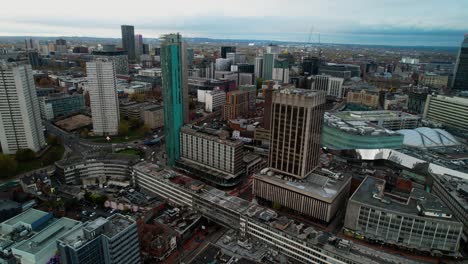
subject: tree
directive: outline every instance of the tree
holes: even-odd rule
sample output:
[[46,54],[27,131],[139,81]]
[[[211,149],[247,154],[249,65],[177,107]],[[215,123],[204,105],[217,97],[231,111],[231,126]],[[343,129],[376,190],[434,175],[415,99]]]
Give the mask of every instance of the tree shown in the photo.
[[119,134],[119,135],[123,136],[127,136],[129,133],[129,126],[128,122],[123,122],[121,121],[119,125],[119,130],[118,128]]
[[139,128],[142,124],[141,120],[140,120],[137,118],[131,118],[127,121],[129,122],[129,127],[132,128]]
[[80,132],[80,136],[84,138],[88,137],[89,133],[89,130],[86,128],[85,128]]
[[42,157],[42,161],[45,166],[50,165],[61,159],[63,154],[60,148],[52,148]]
[[21,149],[17,151],[15,156],[17,161],[30,161],[36,158],[36,154],[33,150],[29,149]]
[[257,90],[261,89],[262,87],[262,86],[264,79],[260,77],[259,76],[256,80],[256,86]]
[[132,95],[131,93],[130,99],[133,101],[140,102],[140,103],[145,101],[145,95],[143,94],[137,93],[133,93]]
[[12,156],[3,154],[0,153],[0,171],[3,173],[0,173],[0,178],[5,178],[11,176],[12,176],[15,174],[17,167],[17,163],[15,159]]
[[195,110],[196,106],[196,103],[192,101],[190,101],[189,104],[189,110]]
[[57,138],[59,137],[53,135],[49,135],[47,138],[47,143],[52,146],[57,146],[61,144],[61,142],[60,138]]
[[278,210],[282,209],[281,208],[281,204],[279,202],[275,201],[273,203],[273,209]]

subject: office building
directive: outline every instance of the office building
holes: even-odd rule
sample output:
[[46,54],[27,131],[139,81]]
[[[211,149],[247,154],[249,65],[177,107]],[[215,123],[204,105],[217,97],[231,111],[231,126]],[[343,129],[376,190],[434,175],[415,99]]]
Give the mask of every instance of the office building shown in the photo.
[[115,214],[105,218],[101,217],[78,226],[59,238],[57,242],[58,253],[60,257],[60,263],[69,264],[90,264],[94,263],[103,264],[136,264],[140,262],[139,242],[136,221],[129,216],[125,216],[120,214]]
[[219,58],[215,60],[215,67],[216,71],[229,71],[232,63],[232,61],[231,59]]
[[48,263],[55,255],[57,250],[56,241],[57,239],[77,226],[81,222],[67,218],[61,218],[46,227],[39,232],[28,239],[17,244],[11,248],[12,254],[16,256],[20,263],[25,264],[41,264]]
[[454,77],[453,77],[451,86],[453,90],[464,91],[468,90],[468,34],[465,34],[464,39],[461,45],[458,55],[455,67],[454,73]]
[[181,138],[181,158],[177,163],[177,167],[183,170],[187,171],[187,173],[211,182],[219,186],[233,186],[239,182],[239,178],[245,171],[243,160],[243,143],[239,140],[229,138],[229,131],[217,130],[205,127],[185,126],[181,128],[180,136]]
[[463,227],[462,223],[456,219],[451,210],[444,205],[437,196],[428,193],[421,189],[413,188],[408,191],[395,188],[386,188],[387,183],[385,180],[367,176],[348,201],[344,225],[345,233],[370,241],[381,244],[381,243],[428,253],[434,255],[457,256]]
[[311,89],[314,90],[325,91],[327,95],[328,96],[332,96],[338,99],[342,99],[344,95],[344,91],[343,87],[344,79],[342,78],[335,77],[324,75],[317,75],[310,77],[312,85]]
[[14,154],[17,150],[29,148],[34,151],[39,151],[45,144],[40,115],[40,109],[33,77],[32,69],[30,65],[20,65],[13,63],[0,62],[0,143],[4,154]]
[[366,121],[347,121],[343,120],[334,113],[325,113],[324,118],[324,124],[322,134],[322,146],[332,149],[338,150],[359,149],[395,149],[403,147],[404,135],[384,128]]
[[266,53],[273,54],[279,54],[280,52],[280,47],[278,45],[270,44],[266,47]]
[[275,59],[274,64],[272,75],[272,79],[280,81],[280,83],[289,83],[289,62],[286,60],[281,60]]
[[222,58],[226,59],[227,58],[227,54],[230,53],[236,52],[236,47],[232,46],[222,46],[221,49],[221,58]]
[[423,115],[423,119],[426,119],[437,122],[443,125],[448,128],[458,130],[466,133],[468,130],[468,99],[460,97],[452,97],[440,95],[428,95],[427,97]]
[[435,73],[429,72],[427,72],[422,75],[421,74],[420,81],[421,85],[433,88],[440,89],[448,86],[449,79],[449,75],[448,74],[444,75],[440,75]]
[[232,64],[246,63],[246,55],[242,53],[235,52],[231,52],[226,54],[226,59],[227,59],[231,60]]
[[114,62],[116,73],[116,74],[121,75],[128,75],[129,71],[129,69],[128,65],[129,61],[127,53],[124,51],[117,51],[107,50],[105,49],[101,51],[93,51],[92,54],[94,59],[100,59],[102,58]]
[[226,94],[224,91],[220,90],[215,90],[211,91],[208,91],[205,96],[205,111],[208,112],[212,112],[218,110],[223,109],[226,102]]
[[151,129],[160,128],[164,126],[164,108],[161,106],[148,106],[141,111],[143,111],[142,115],[144,124],[151,128]]
[[59,54],[66,53],[68,52],[67,48],[67,44],[66,40],[62,39],[57,39],[55,45],[55,52]]
[[135,50],[136,52],[135,45],[135,41],[134,26],[128,25],[123,25],[121,26],[122,40],[122,44],[123,50],[127,52],[129,62],[131,63],[135,63],[136,61],[136,57]]
[[90,98],[90,103],[93,122],[93,133],[96,135],[118,135],[119,119],[119,104],[116,87],[116,79],[115,64],[111,61],[104,59],[98,59],[93,62],[87,62],[86,66],[88,82]]
[[298,89],[285,89],[273,93],[272,104],[271,137],[271,142],[269,160],[269,167],[274,171],[300,179],[307,177],[318,165],[320,148],[320,141],[323,122],[325,99],[325,93],[321,91],[314,91]]
[[37,50],[28,50],[27,52],[28,60],[29,64],[33,67],[31,68],[36,68],[40,66],[40,62],[39,53]]
[[324,64],[320,65],[319,70],[319,75],[329,75],[335,77],[343,78],[347,80],[353,77],[361,77],[361,73],[360,66],[358,65],[343,64],[327,63],[328,64]]
[[448,174],[443,175],[431,173],[430,177],[432,181],[431,192],[438,196],[448,208],[452,211],[454,216],[462,222],[464,226],[463,231],[464,233],[463,240],[466,241],[468,240],[468,202],[465,197],[468,195],[468,179],[464,179],[459,177],[451,176]]
[[263,57],[256,57],[255,60],[255,77],[258,78],[262,78],[263,76]]
[[85,106],[84,97],[82,94],[75,94],[71,95],[63,93],[55,93],[50,95],[42,97],[39,97],[40,107],[42,118],[49,120],[59,117],[64,117],[76,113],[80,112],[85,110]]
[[89,52],[89,51],[88,47],[82,46],[76,46],[75,48],[74,46],[72,51],[73,53],[84,54],[88,54]]
[[136,34],[135,37],[135,53],[136,59],[139,63],[140,59],[140,56],[143,55],[143,36],[140,34]]
[[268,53],[263,55],[263,69],[262,75],[264,80],[272,80],[273,76],[273,73],[274,63],[277,56],[277,54]]
[[410,113],[417,114],[423,114],[425,106],[428,93],[429,92],[409,92],[408,97],[408,109]]
[[317,57],[307,57],[309,58],[304,58],[302,64],[302,71],[305,76],[316,75],[318,74],[320,65],[321,63],[320,59]]
[[250,100],[251,92],[249,91],[236,90],[236,91],[227,92],[226,103],[224,106],[223,112],[223,116],[224,120],[236,119],[239,117],[248,115],[249,111]]
[[375,109],[379,107],[380,103],[379,104],[380,96],[378,92],[371,91],[367,91],[363,89],[364,90],[356,91],[348,91],[346,101],[347,99],[347,103],[358,104],[370,107]]
[[143,54],[148,55],[150,55],[150,48],[149,44],[145,44],[144,42],[143,47]]
[[184,93],[189,91],[184,91],[183,84],[183,55],[185,54],[183,51],[182,38],[180,34],[172,34],[163,36],[161,47],[162,84],[164,100],[164,112],[165,120],[164,120],[166,152],[168,156],[168,165],[174,165],[176,160],[180,158],[180,128],[182,127],[184,120],[184,104],[188,104],[188,102],[184,102]]
[[[218,189],[211,187],[191,178],[186,177],[170,170],[163,170],[155,164],[142,162],[134,166],[134,175],[136,186],[143,190],[164,198],[171,204],[193,208],[199,212],[205,217],[222,225],[236,230],[242,239],[251,239],[256,240],[301,263],[307,263],[314,262],[324,264],[350,263],[349,264],[385,263],[390,259],[404,263],[408,259],[376,250],[371,257],[365,252],[373,250],[362,245],[355,247],[352,242],[335,237],[328,232],[319,232],[308,224],[284,217],[279,217],[275,211],[258,205],[228,194]],[[348,183],[351,178],[347,178]],[[318,189],[323,188],[318,185]],[[349,250],[353,248],[358,250]]]

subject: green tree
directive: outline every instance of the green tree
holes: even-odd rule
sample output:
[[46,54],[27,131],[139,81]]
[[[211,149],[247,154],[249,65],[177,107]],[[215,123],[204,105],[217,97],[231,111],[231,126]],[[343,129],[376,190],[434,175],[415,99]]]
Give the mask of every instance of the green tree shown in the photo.
[[30,161],[36,158],[36,154],[33,150],[29,149],[21,149],[17,151],[15,156],[17,161]]
[[130,118],[128,122],[129,122],[129,127],[132,128],[139,128],[142,124],[141,120],[140,120],[137,118]]
[[138,93],[134,93],[130,96],[130,100],[138,102],[140,102],[140,103],[145,101],[145,95],[143,94]]
[[281,208],[281,204],[279,202],[275,201],[273,203],[273,209],[278,210],[282,209]]
[[17,163],[15,159],[12,156],[3,154],[0,153],[0,171],[3,173],[0,173],[0,178],[5,178],[11,176],[12,176],[15,174],[17,167]]
[[256,80],[256,86],[257,90],[259,90],[263,87],[262,86],[264,79],[260,77],[259,76]]
[[123,122],[121,121],[119,125],[118,132],[119,130],[119,135],[124,136],[128,136],[129,132],[129,126],[128,122]]
[[42,157],[42,161],[45,166],[50,165],[61,159],[63,154],[60,148],[52,148]]
[[196,106],[196,103],[194,101],[190,101],[189,104],[189,110],[195,110]]
[[47,138],[47,143],[52,146],[57,146],[61,144],[61,141],[59,137],[51,135],[50,134]]

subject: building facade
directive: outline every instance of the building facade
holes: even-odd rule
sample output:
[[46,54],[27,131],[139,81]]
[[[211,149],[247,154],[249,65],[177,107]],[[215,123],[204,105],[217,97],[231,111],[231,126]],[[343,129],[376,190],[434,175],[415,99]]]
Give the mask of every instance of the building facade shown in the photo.
[[42,118],[49,120],[55,118],[63,116],[67,116],[71,114],[80,112],[85,110],[85,106],[84,97],[82,94],[75,94],[71,95],[62,93],[55,93],[57,94],[52,94],[46,97],[40,97],[40,107]]
[[243,159],[243,143],[239,140],[229,139],[229,131],[216,130],[208,128],[191,127],[185,126],[181,128],[181,165],[187,168],[197,169],[206,175],[200,176],[217,184],[223,186],[233,185],[238,182],[238,178],[245,170]]
[[180,128],[182,127],[184,120],[184,95],[183,82],[183,51],[182,38],[180,34],[171,34],[163,37],[163,41],[161,45],[162,84],[164,101],[164,120],[166,152],[168,156],[168,165],[174,165],[176,160],[180,158]]
[[255,77],[258,78],[262,78],[263,76],[263,57],[256,57],[255,60],[254,69]]
[[468,99],[460,97],[451,97],[439,95],[434,96],[428,94],[424,110],[423,118],[438,122],[445,126],[466,132],[468,131]]
[[116,79],[115,64],[111,61],[103,59],[99,59],[95,61],[86,63],[87,76],[89,89],[91,110],[93,122],[93,132],[97,135],[118,135],[119,119],[119,104],[116,87]]
[[152,106],[143,109],[143,118],[144,124],[151,128],[152,129],[159,128],[164,126],[164,108],[161,106]]
[[17,150],[29,148],[34,151],[39,151],[45,144],[40,115],[40,108],[33,77],[32,69],[30,65],[26,65],[8,64],[0,62],[0,141],[3,153],[8,154],[14,154]]
[[451,86],[453,90],[461,90],[465,91],[468,90],[468,34],[465,34],[465,36],[460,48],[456,63],[454,74],[454,75]]
[[249,100],[250,91],[235,90],[237,91],[228,92],[225,107],[224,105],[223,116],[224,120],[236,119],[241,116],[247,115],[249,112]]
[[223,109],[226,102],[226,93],[223,91],[219,90],[216,90],[212,91],[208,91],[205,96],[205,111],[208,112],[212,112],[215,110]]
[[272,80],[273,76],[273,71],[275,59],[277,58],[277,54],[267,53],[268,54],[264,54],[263,57],[262,78],[266,80]]
[[275,92],[272,99],[271,141],[269,160],[269,166],[272,170],[301,179],[305,178],[318,164],[320,148],[320,140],[323,122],[325,99],[325,92],[321,91],[314,91],[298,89],[286,89]]
[[280,81],[282,83],[289,83],[289,62],[286,60],[278,60],[276,59],[274,63],[274,65],[272,75],[272,79]]
[[339,99],[343,98],[344,94],[343,85],[344,79],[342,78],[335,77],[324,75],[316,75],[311,77],[313,81],[311,89],[313,90],[326,91],[326,92],[328,96],[332,96]]
[[128,55],[128,59],[130,63],[135,63],[136,61],[136,57],[135,50],[136,52],[135,45],[135,41],[134,26],[130,25],[123,25],[121,26],[122,40],[122,46],[124,50],[125,51],[126,51]]
[[115,66],[116,74],[121,75],[128,75],[129,71],[129,69],[128,65],[129,61],[128,56],[125,51],[108,51],[102,50],[104,51],[93,51],[92,55],[93,59],[98,59],[102,58],[107,59],[110,61],[113,61]]
[[415,188],[409,193],[387,193],[384,180],[371,177],[367,177],[348,201],[344,226],[345,232],[369,241],[388,244],[404,248],[412,249],[422,252],[426,252],[437,255],[457,256],[463,225],[453,216],[451,211],[435,196]]

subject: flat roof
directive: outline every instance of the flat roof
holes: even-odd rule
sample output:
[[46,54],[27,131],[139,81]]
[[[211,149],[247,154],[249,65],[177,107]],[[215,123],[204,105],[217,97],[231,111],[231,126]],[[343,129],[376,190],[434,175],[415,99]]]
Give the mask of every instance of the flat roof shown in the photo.
[[21,251],[32,254],[36,254],[40,251],[47,247],[49,244],[53,243],[55,244],[57,239],[74,228],[81,223],[78,221],[67,218],[64,217],[56,221],[32,237],[30,239],[26,240],[15,246],[12,248],[15,250]]
[[330,202],[330,203],[336,198],[351,179],[351,175],[336,173],[321,169],[317,169],[308,176],[301,180],[275,172],[273,176],[258,174],[254,176],[259,179],[260,179],[302,194],[322,200]]
[[9,225],[11,226],[16,224],[19,223],[31,224],[46,215],[50,213],[46,212],[32,208],[18,215],[3,222],[2,225]]
[[[418,206],[423,207],[425,211],[443,214],[452,215],[452,211],[436,196],[419,189],[414,188],[405,198],[405,194],[393,191],[389,192],[385,190],[386,181],[385,180],[368,176],[364,180],[349,200],[394,212],[398,214],[402,213],[436,220],[453,221],[459,221],[452,216],[451,218],[441,217],[421,216]],[[393,197],[399,197],[400,201],[395,200]]]
[[[135,224],[135,221],[128,216],[126,216],[119,214],[114,214],[107,218],[106,221],[109,222],[103,234],[111,238],[117,234],[123,231],[133,224]],[[97,223],[95,224],[99,224],[101,223]]]
[[330,114],[334,114],[333,115],[346,121],[355,121],[364,120],[368,121],[381,120],[408,119],[412,119],[417,120],[421,119],[419,116],[413,115],[400,111],[376,110],[378,111],[352,111],[334,112]]

